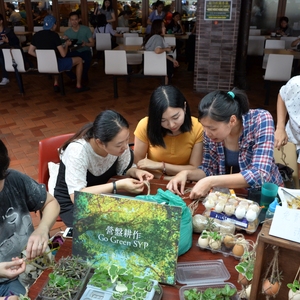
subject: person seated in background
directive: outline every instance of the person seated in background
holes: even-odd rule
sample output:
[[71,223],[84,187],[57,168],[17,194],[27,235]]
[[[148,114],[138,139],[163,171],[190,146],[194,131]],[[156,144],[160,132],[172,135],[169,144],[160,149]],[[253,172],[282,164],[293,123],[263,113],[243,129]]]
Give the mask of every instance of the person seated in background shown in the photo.
[[170,22],[166,27],[167,34],[168,33],[172,34],[179,33],[185,33],[185,30],[183,26],[182,26],[180,13],[179,12],[175,12],[172,14],[172,18]]
[[[0,44],[1,48],[16,48],[21,49],[19,40],[12,29],[8,27],[4,27],[4,18],[2,14],[0,14]],[[5,68],[4,58],[2,50],[0,48],[0,62],[2,77],[2,81],[1,79],[0,85],[5,85],[9,83],[8,74],[8,73]]]
[[160,54],[166,51],[167,55],[167,75],[165,80],[165,84],[169,84],[171,83],[171,79],[173,75],[174,67],[178,67],[179,65],[178,61],[175,59],[170,55],[167,54],[172,51],[171,47],[165,42],[164,37],[166,29],[165,26],[164,21],[161,19],[156,19],[158,20],[154,20],[151,27],[151,31],[150,35],[146,36],[146,38],[143,44],[145,48],[146,51],[155,51],[155,53]]
[[[297,164],[300,164],[300,99],[300,76],[294,76],[280,89],[277,100],[277,124],[275,134],[275,146],[279,151],[282,146],[286,145],[288,141],[296,145],[298,156]],[[288,120],[286,124],[287,115],[288,115]]]
[[279,28],[277,28],[276,32],[278,35],[285,36],[291,36],[293,32],[292,28],[290,27],[289,26],[289,21],[288,17],[284,16],[280,18],[279,23]]
[[[73,224],[73,213],[74,191],[80,191],[97,194],[104,193],[117,193],[118,190],[123,189],[131,193],[140,194],[144,188],[143,180],[149,180],[153,178],[152,174],[146,171],[138,169],[132,165],[133,161],[133,155],[128,145],[129,135],[129,125],[125,118],[115,111],[111,110],[107,110],[100,113],[96,118],[93,123],[89,123],[84,126],[70,139],[63,144],[59,151],[61,160],[54,195],[58,201],[61,207],[60,216],[65,224],[71,228]],[[138,179],[127,178],[108,183],[109,179],[116,175],[127,175]]]
[[134,161],[140,169],[144,169],[154,174],[156,178],[164,177],[167,179],[183,170],[188,170],[195,169],[202,163],[203,133],[203,128],[197,118],[191,116],[190,108],[183,94],[174,86],[169,85],[159,87],[152,93],[149,104],[148,113],[148,117],[143,118],[138,124],[134,133],[135,137],[134,144]]
[[262,186],[263,182],[270,182],[282,186],[283,182],[279,170],[275,163],[273,155],[274,151],[274,124],[272,116],[268,111],[260,109],[249,109],[249,102],[246,94],[240,90],[235,88],[231,91],[227,92],[219,91],[215,91],[208,94],[200,101],[198,108],[199,114],[198,118],[204,128],[203,159],[202,163],[197,170],[185,170],[180,172],[168,183],[167,188],[172,191],[183,196],[185,185],[187,180],[198,181],[190,193],[190,198],[195,199],[206,196],[212,188],[216,187],[235,188],[254,188]]
[[43,23],[44,18],[48,15],[48,12],[45,6],[45,2],[39,2],[35,8],[34,7],[32,14],[33,12],[33,22],[35,26],[41,26]]
[[[0,142],[0,211],[1,215],[0,224],[1,231],[0,238],[0,262],[7,266],[8,262],[12,260],[16,261],[16,270],[20,269],[20,273],[24,268],[23,261],[16,260],[26,248],[26,259],[31,260],[43,254],[46,250],[48,246],[49,232],[55,222],[59,212],[59,206],[55,198],[47,192],[45,185],[38,183],[28,176],[18,171],[9,168],[10,161],[7,148],[1,139]],[[13,276],[9,270],[1,274],[0,285],[0,296],[21,295],[25,295],[26,291],[24,286],[18,276]],[[41,211],[42,218],[35,230],[34,228],[30,212]],[[17,271],[15,275],[19,275]]]
[[[38,32],[33,35],[31,44],[29,47],[28,53],[36,58],[36,49],[54,49],[57,57],[58,67],[60,72],[62,71],[71,70],[75,65],[76,69],[76,92],[83,92],[88,90],[88,88],[81,85],[81,81],[83,66],[83,60],[79,57],[66,57],[69,50],[69,46],[72,44],[70,40],[66,40],[64,47],[63,48],[62,42],[59,36],[55,31],[56,27],[56,18],[51,15],[47,15],[44,20],[43,30]],[[58,75],[54,75],[54,91],[59,92],[60,90],[58,82]]]
[[169,3],[168,5],[164,6],[163,10],[165,14],[164,20],[165,22],[166,27],[169,23],[170,23],[172,19],[172,15],[171,6]]
[[104,14],[108,23],[112,24],[116,21],[116,17],[112,4],[111,0],[104,0],[102,6],[100,10],[100,14]]
[[19,26],[24,24],[21,22],[22,18],[20,14],[20,13],[15,11],[15,7],[13,3],[11,3],[7,2],[6,4],[7,10],[9,14],[8,22],[13,26]]
[[[111,37],[112,49],[118,46],[116,42],[115,37],[121,37],[124,35],[119,33],[113,29],[111,24],[107,22],[105,14],[101,14],[96,16],[96,26],[94,30],[93,35],[94,40],[96,40],[96,33],[110,33]],[[98,57],[98,54],[97,55]]]
[[155,5],[155,10],[152,11],[147,20],[146,34],[150,34],[151,32],[151,27],[154,20],[164,20],[165,16],[165,12],[163,11],[164,7],[164,2],[158,0],[154,5]]
[[133,28],[135,27],[137,23],[136,22],[132,22],[129,26],[129,19],[130,19],[132,15],[132,11],[130,10],[125,10],[121,12],[118,18],[118,27],[126,27]]
[[[89,27],[80,24],[81,19],[77,12],[71,12],[69,15],[69,20],[72,28],[67,29],[64,34],[64,38],[67,38],[73,40],[77,39],[77,44],[81,47],[77,47],[76,50],[72,49],[72,51],[67,51],[67,57],[81,57],[84,62],[83,66],[82,79],[84,82],[88,81],[88,72],[91,66],[92,56],[91,47],[94,47],[94,40],[92,36],[92,33]],[[75,74],[71,71],[66,73],[71,79],[75,79]]]

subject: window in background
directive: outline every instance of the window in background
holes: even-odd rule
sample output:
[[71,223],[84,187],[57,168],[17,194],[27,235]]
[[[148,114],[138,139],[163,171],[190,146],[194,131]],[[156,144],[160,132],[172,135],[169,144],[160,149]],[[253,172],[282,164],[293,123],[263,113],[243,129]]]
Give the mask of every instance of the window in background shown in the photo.
[[[286,4],[286,9],[285,14],[289,19],[289,26],[293,28],[293,30],[298,31],[300,31],[300,0],[288,0]],[[293,35],[295,35],[294,33]],[[298,35],[297,33],[296,35]]]

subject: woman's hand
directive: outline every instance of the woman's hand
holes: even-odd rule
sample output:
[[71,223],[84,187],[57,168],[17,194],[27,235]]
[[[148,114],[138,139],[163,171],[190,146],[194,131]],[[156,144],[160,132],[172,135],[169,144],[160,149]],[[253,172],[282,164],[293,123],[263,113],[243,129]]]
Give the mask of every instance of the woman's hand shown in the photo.
[[[173,177],[167,185],[167,189],[179,195],[183,195],[184,193],[185,186],[187,179],[187,171],[181,171],[174,177]],[[179,187],[180,185],[180,189],[179,191]]]
[[135,179],[129,178],[125,178],[127,179],[123,179],[116,181],[116,184],[117,190],[120,189],[124,189],[129,192],[131,193],[138,194],[142,193],[144,188],[144,184],[143,181],[140,181]]
[[211,177],[206,177],[198,181],[192,189],[192,190],[189,196],[191,200],[192,199],[197,199],[203,197],[204,197],[210,192],[211,188]]
[[144,169],[157,170],[161,170],[163,169],[163,165],[162,162],[158,162],[151,160],[147,158],[141,159],[143,160],[138,161],[137,165],[139,169]]
[[288,140],[288,137],[284,128],[280,129],[276,129],[275,134],[274,148],[275,146],[279,151],[281,147],[287,144]]
[[25,269],[26,265],[24,260],[17,257],[16,258],[12,258],[12,261],[10,262],[1,262],[0,265],[0,278],[7,278],[11,279],[14,278],[25,271]]
[[154,178],[154,175],[147,171],[135,168],[134,169],[134,176],[132,176],[140,180],[141,181],[147,180],[148,181]]
[[31,235],[28,240],[26,251],[26,256],[29,260],[41,255],[45,252],[48,245],[48,238],[49,240],[48,233],[49,229],[45,226],[39,226]]
[[179,67],[179,65],[178,61],[174,59],[173,62],[174,67]]

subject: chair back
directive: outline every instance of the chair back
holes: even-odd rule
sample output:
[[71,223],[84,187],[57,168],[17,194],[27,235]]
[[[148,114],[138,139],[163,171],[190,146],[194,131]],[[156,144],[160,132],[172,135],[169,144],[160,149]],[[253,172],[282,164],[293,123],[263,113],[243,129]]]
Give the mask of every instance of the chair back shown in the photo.
[[126,50],[106,50],[104,51],[105,55],[105,74],[110,75],[128,75],[127,66]]
[[[283,40],[273,40],[268,39],[265,43],[265,49],[285,49],[285,41]],[[266,69],[267,64],[268,60],[269,54],[265,54],[263,58],[262,68],[265,69]]]
[[112,49],[111,44],[111,34],[109,33],[96,33],[96,50],[101,51],[107,50],[111,50]]
[[295,144],[289,142],[284,146],[282,147],[282,151],[277,149],[274,149],[274,158],[276,163],[280,163],[285,165],[285,163],[291,168],[294,170],[293,174],[294,188],[299,189],[299,183],[298,168],[296,148]]
[[18,71],[23,73],[26,72],[24,61],[22,53],[20,49],[2,49],[3,54],[4,58],[5,68],[7,72],[15,72],[15,70],[13,66],[12,57],[10,51],[12,51],[12,54],[17,65],[17,69]]
[[40,141],[39,142],[39,160],[38,179],[39,183],[44,183],[48,189],[49,172],[48,167],[48,162],[52,162],[56,163],[60,162],[60,160],[58,150],[63,144],[65,142],[69,139],[74,135],[74,133],[70,133],[47,138]]
[[33,32],[37,32],[43,30],[43,26],[34,26],[33,28]]
[[288,36],[283,36],[282,35],[281,40],[284,40],[285,42],[285,49],[287,49],[292,48],[291,43],[296,40],[296,37]]
[[[25,26],[14,26],[14,32],[25,32]],[[26,36],[18,36],[20,43],[22,43],[26,41]]]
[[265,38],[264,36],[249,36],[248,42],[247,55],[252,56],[263,56],[264,52]]
[[276,81],[288,81],[291,77],[291,73],[294,56],[293,55],[271,54],[270,53],[268,60],[266,68],[266,70],[264,78],[265,80]]
[[275,40],[267,39],[265,43],[265,49],[285,49],[285,41],[283,40]]
[[139,37],[139,34],[137,33],[130,33],[128,32],[123,34],[123,38],[130,37]]
[[60,73],[58,69],[58,66],[56,54],[54,50],[53,50],[37,49],[35,50],[37,58],[37,63],[38,71],[41,73],[50,73],[55,74]]
[[167,74],[166,52],[160,53],[162,54],[157,54],[153,51],[144,51],[144,75],[157,76],[166,76]]
[[143,43],[143,38],[138,36],[128,36],[124,38],[124,44],[127,45],[142,45]]
[[[174,46],[172,47],[176,46],[176,38],[174,37],[164,37],[165,42],[170,46]],[[175,59],[177,58],[177,54],[176,49],[172,52],[168,52],[168,54],[173,56],[174,60]]]
[[249,36],[257,36],[261,35],[261,29],[250,29],[249,32]]
[[125,34],[125,32],[129,32],[129,27],[116,27],[116,31],[120,33],[120,32],[124,32]]

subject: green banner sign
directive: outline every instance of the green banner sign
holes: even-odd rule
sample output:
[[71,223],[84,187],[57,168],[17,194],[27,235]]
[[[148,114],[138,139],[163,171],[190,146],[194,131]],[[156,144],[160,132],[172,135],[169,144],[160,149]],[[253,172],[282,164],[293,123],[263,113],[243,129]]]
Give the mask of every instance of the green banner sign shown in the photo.
[[204,19],[207,20],[231,20],[232,2],[233,1],[225,1],[205,0],[205,4]]

